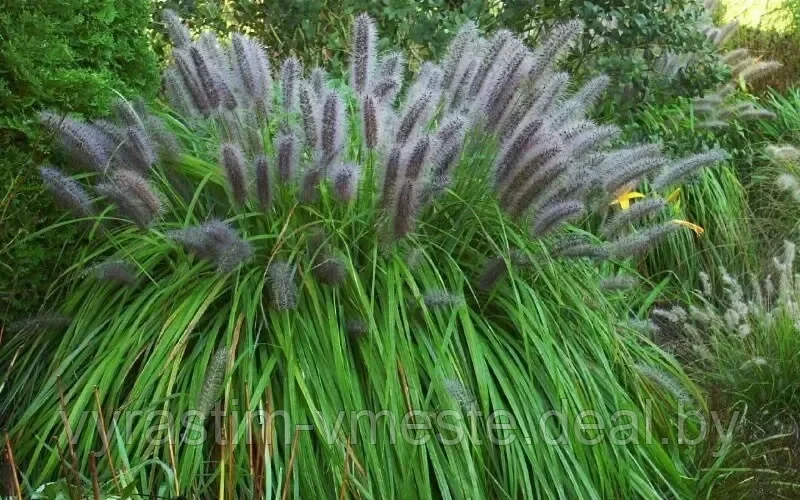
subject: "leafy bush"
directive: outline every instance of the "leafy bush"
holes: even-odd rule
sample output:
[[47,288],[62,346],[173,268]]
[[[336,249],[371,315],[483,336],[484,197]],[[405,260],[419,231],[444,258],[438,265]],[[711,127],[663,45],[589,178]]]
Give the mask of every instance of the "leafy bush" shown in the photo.
[[609,105],[604,111],[616,117],[623,113],[639,111],[641,105],[662,103],[678,96],[695,96],[723,81],[727,74],[715,53],[716,47],[702,30],[711,21],[702,4],[694,0],[661,0],[645,2],[634,0],[615,0],[600,2],[580,0],[561,1],[547,0],[533,6],[526,2],[507,2],[498,15],[497,22],[525,35],[526,40],[533,42],[553,23],[566,18],[576,17],[584,22],[587,28],[567,65],[577,78],[598,72],[607,73],[615,84],[609,93]]
[[358,0],[295,1],[287,4],[234,1],[222,8],[217,2],[166,0],[157,5],[173,8],[190,19],[196,29],[210,28],[221,34],[234,27],[259,39],[273,55],[293,53],[309,64],[326,64],[334,75],[341,75],[343,69],[336,55],[347,51],[347,31],[352,13],[366,11],[375,16],[381,30],[406,56],[415,74],[424,60],[441,56],[448,40],[464,21],[471,18],[483,31],[503,26],[519,34],[527,43],[534,44],[554,25],[573,18],[582,20],[587,28],[565,65],[578,81],[584,81],[600,73],[609,74],[613,83],[604,112],[615,115],[636,111],[642,103],[657,103],[676,96],[694,96],[716,86],[727,75],[714,51],[716,47],[701,30],[711,20],[701,4],[693,0],[660,0],[654,3],[637,0],[619,0],[599,3],[582,0],[531,2],[493,2],[482,0],[451,2],[432,0],[411,3],[401,0],[377,2]]
[[[223,7],[219,2],[206,0],[155,0],[157,8],[172,8],[187,19],[195,30],[210,29],[219,34],[226,34],[231,29],[236,29],[259,40],[273,57],[292,53],[308,66],[324,64],[332,75],[343,75],[342,55],[349,51],[349,32],[352,15],[361,12],[368,12],[374,17],[387,42],[391,41],[392,48],[401,50],[409,61],[412,71],[417,72],[423,60],[439,58],[457,29],[468,20],[473,20],[483,27],[493,25],[487,0],[471,0],[455,2],[432,0],[411,3],[404,0],[387,0],[380,2],[365,0],[300,0],[289,2],[263,2],[237,1],[229,2]],[[166,32],[163,26],[156,26],[166,43]]]
[[[607,243],[566,223],[604,212],[611,198],[650,177],[655,187],[667,189],[723,155],[720,151],[670,162],[654,145],[609,148],[618,131],[585,118],[607,81],[602,76],[567,94],[568,77],[551,69],[582,26],[574,21],[559,26],[533,51],[504,29],[484,41],[471,23],[460,29],[440,65],[430,63],[405,87],[402,56],[378,52],[373,21],[362,15],[355,22],[349,83],[327,80],[319,67],[304,76],[299,60],[285,58],[275,76],[262,46],[240,34],[222,43],[210,32],[193,41],[176,16],[165,17],[175,47],[165,78],[173,109],[155,113],[123,101],[116,103],[117,120],[88,122],[46,113],[40,119],[57,134],[63,153],[89,171],[71,178],[50,165],[39,169],[46,186],[89,232],[90,241],[63,281],[68,297],[58,312],[21,321],[0,349],[5,392],[0,409],[9,415],[14,452],[30,485],[56,480],[62,459],[50,444],[55,440],[81,472],[62,477],[64,486],[82,490],[94,483],[119,493],[122,485],[158,493],[263,497],[293,491],[318,498],[356,489],[369,496],[534,496],[651,498],[690,495],[697,474],[679,446],[672,413],[689,392],[670,392],[686,380],[644,337],[624,325],[629,310],[603,296],[600,271],[585,257],[617,259],[604,265],[609,270],[680,228],[657,210],[630,212],[602,225]],[[334,428],[338,412],[367,410],[403,415],[415,408],[419,419],[505,410],[517,421],[516,440],[501,446],[487,444],[487,427],[477,421],[445,422],[423,446],[392,438],[392,423],[372,427],[363,419],[341,433]],[[641,443],[645,429],[637,424],[629,442],[584,445],[582,431],[568,431],[564,447],[526,444],[542,435],[540,416],[555,409],[573,419],[590,407],[607,423],[621,409],[642,420],[647,405],[655,438]],[[202,428],[219,401],[231,416],[210,425],[238,442],[184,441]],[[101,411],[131,425],[129,432],[116,425],[83,426],[85,412]],[[119,443],[89,472],[90,456],[105,436]],[[284,422],[251,420],[245,411],[286,411]],[[451,431],[483,439],[483,444],[449,444]],[[158,419],[159,445],[152,440],[153,422],[146,413]],[[298,423],[314,425],[309,433],[291,432]],[[189,422],[171,419],[191,411]],[[669,388],[650,380],[656,372]]]
[[0,317],[12,317],[39,304],[57,273],[59,256],[79,234],[70,228],[64,228],[62,234],[48,238],[30,238],[36,230],[52,222],[53,209],[47,197],[42,197],[35,167],[42,159],[51,139],[41,135],[35,113],[44,108],[94,115],[105,112],[116,93],[148,95],[157,85],[157,68],[144,31],[150,19],[149,2],[140,0],[104,0],[93,2],[82,0],[49,1],[37,0],[26,3],[24,8],[6,9],[0,16],[0,31],[3,41],[0,52],[0,148],[4,151],[0,163],[0,182],[3,186],[0,231],[0,262],[1,299],[7,306],[0,313]]

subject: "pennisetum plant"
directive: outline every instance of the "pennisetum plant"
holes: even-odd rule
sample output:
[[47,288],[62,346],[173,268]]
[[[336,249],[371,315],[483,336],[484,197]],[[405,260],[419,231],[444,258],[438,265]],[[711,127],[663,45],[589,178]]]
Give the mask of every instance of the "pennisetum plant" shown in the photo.
[[[453,447],[436,440],[417,451],[407,442],[391,443],[382,427],[371,439],[360,425],[325,440],[339,410],[386,410],[400,416],[410,410],[452,407],[449,397],[472,409],[515,411],[523,432],[538,432],[535,416],[557,408],[572,416],[589,406],[608,418],[616,407],[640,414],[636,390],[646,387],[632,363],[669,365],[635,338],[618,333],[609,319],[621,312],[603,299],[594,260],[636,255],[680,226],[657,218],[664,203],[654,200],[613,218],[597,237],[581,229],[583,220],[607,213],[609,204],[648,180],[664,190],[724,156],[716,151],[672,162],[654,145],[614,146],[620,130],[593,122],[588,115],[609,80],[595,77],[572,92],[568,75],[556,71],[558,60],[583,31],[580,21],[561,23],[532,50],[505,29],[484,37],[473,23],[462,26],[441,63],[426,62],[407,86],[402,54],[378,51],[375,21],[363,14],[355,18],[349,82],[331,79],[323,68],[304,69],[294,56],[272,63],[260,43],[238,32],[226,40],[205,32],[195,39],[173,12],[164,15],[174,47],[164,78],[167,101],[144,106],[120,101],[116,119],[86,122],[46,113],[41,117],[63,151],[64,167],[42,166],[44,185],[80,220],[94,223],[88,250],[67,278],[67,300],[58,308],[75,318],[65,333],[14,337],[3,344],[0,365],[7,369],[13,357],[48,368],[33,372],[10,370],[0,411],[11,413],[12,434],[42,437],[18,442],[15,451],[33,485],[59,476],[60,462],[46,436],[67,444],[59,409],[73,428],[81,411],[164,410],[172,416],[199,405],[205,416],[220,395],[223,409],[238,403],[240,412],[215,421],[225,436],[252,437],[222,444],[208,437],[204,452],[170,440],[184,433],[182,421],[159,417],[168,436],[156,446],[147,441],[147,421],[133,421],[130,435],[113,437],[124,443],[124,471],[103,467],[104,481],[113,489],[120,476],[148,478],[152,463],[169,464],[162,491],[259,495],[293,491],[324,496],[344,488],[379,497],[443,493],[459,496],[656,496],[692,490],[683,466],[659,439],[650,447],[602,445],[588,454],[515,444],[487,449]],[[71,452],[82,459],[99,443],[98,434],[83,430]],[[244,411],[285,411],[284,423],[248,421]],[[312,437],[294,433],[273,443],[273,435],[300,423],[313,423]],[[110,456],[121,466],[123,451],[115,444]],[[487,430],[478,424],[467,427],[478,438]],[[673,437],[672,427],[659,424],[656,432]],[[447,388],[441,395],[426,392],[430,386]],[[66,171],[89,171],[74,179]],[[563,438],[578,447],[577,435]]]

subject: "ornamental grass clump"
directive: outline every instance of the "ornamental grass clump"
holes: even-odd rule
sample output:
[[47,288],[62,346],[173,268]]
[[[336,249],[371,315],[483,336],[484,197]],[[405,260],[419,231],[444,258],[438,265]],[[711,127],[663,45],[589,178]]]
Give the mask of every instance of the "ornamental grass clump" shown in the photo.
[[[700,289],[695,291],[690,304],[650,310],[651,336],[686,367],[687,371],[725,399],[754,409],[745,415],[739,431],[759,436],[771,436],[771,440],[786,439],[790,451],[797,443],[798,420],[796,416],[800,410],[800,401],[796,390],[800,357],[800,278],[795,269],[796,248],[794,243],[785,240],[782,253],[773,259],[765,274],[736,277],[723,268],[718,269],[716,284],[705,272],[700,274]],[[780,488],[781,479],[770,479],[779,473],[771,471],[766,479],[767,489]],[[783,463],[779,463],[769,468],[784,473]]]
[[[675,409],[634,366],[653,366],[684,382],[686,378],[636,333],[614,327],[623,310],[604,298],[594,261],[565,257],[622,258],[645,250],[671,224],[643,215],[616,221],[608,242],[580,227],[645,180],[660,179],[670,187],[718,155],[707,155],[680,169],[654,145],[612,146],[620,130],[592,122],[588,114],[609,80],[601,75],[570,93],[569,77],[555,65],[583,31],[580,21],[559,25],[533,50],[504,29],[484,38],[472,23],[460,29],[442,63],[426,62],[415,79],[405,86],[405,62],[399,52],[378,53],[374,21],[363,15],[355,19],[349,83],[329,79],[323,68],[303,68],[296,58],[271,62],[258,42],[238,33],[226,41],[206,32],[194,40],[173,13],[165,16],[175,46],[163,81],[169,103],[121,105],[116,119],[84,123],[69,117],[42,116],[64,152],[63,171],[45,166],[41,176],[59,200],[90,226],[88,249],[64,277],[65,300],[57,309],[73,318],[65,332],[44,331],[2,339],[0,368],[6,377],[0,411],[8,415],[18,463],[31,486],[59,478],[63,462],[52,439],[75,455],[81,471],[65,479],[73,489],[93,486],[86,458],[101,445],[103,432],[78,422],[84,411],[122,417],[133,411],[158,411],[157,420],[133,419],[127,428],[102,426],[115,443],[97,467],[98,483],[119,496],[118,485],[129,484],[165,495],[284,496],[292,491],[319,498],[347,492],[374,497],[463,496],[661,497],[692,492],[692,470],[677,444],[677,430],[668,417]],[[638,447],[639,430],[623,445],[604,440],[588,449],[574,429],[563,435],[564,448],[540,443],[559,429],[539,417],[556,410],[573,417],[588,408],[610,423],[616,411],[627,410],[642,418],[647,395],[657,400],[653,444]],[[501,410],[515,415],[517,439],[501,446],[492,442],[485,421],[455,423],[464,438],[454,447],[441,435],[422,446],[397,437],[405,415],[416,410],[420,419],[452,407],[452,398],[484,415]],[[206,421],[207,438],[196,444],[177,440],[187,431],[181,413],[214,406],[233,413]],[[387,425],[368,426],[358,419],[338,427],[337,418],[369,410],[394,416]],[[106,262],[125,262],[123,268],[86,274]],[[285,419],[251,419],[252,412],[277,412]],[[72,178],[65,171],[89,172]]]

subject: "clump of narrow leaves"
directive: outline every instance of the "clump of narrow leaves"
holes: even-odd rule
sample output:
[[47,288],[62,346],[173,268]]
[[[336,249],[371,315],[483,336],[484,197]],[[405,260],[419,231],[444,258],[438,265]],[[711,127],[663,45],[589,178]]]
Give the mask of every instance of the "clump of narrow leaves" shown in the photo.
[[[500,460],[480,450],[464,454],[434,443],[425,465],[406,467],[409,447],[366,451],[361,428],[322,449],[322,432],[336,410],[386,407],[399,413],[432,403],[423,391],[436,379],[463,409],[504,409],[519,402],[532,413],[519,421],[528,427],[535,412],[552,411],[560,394],[587,395],[567,402],[573,415],[585,404],[637,406],[626,385],[642,384],[632,369],[611,359],[653,360],[635,339],[615,337],[606,322],[612,305],[585,305],[585,284],[598,282],[595,268],[566,258],[623,259],[642,252],[680,226],[654,220],[662,204],[656,201],[615,217],[602,231],[608,242],[573,231],[588,217],[605,214],[611,201],[649,180],[666,189],[724,156],[716,151],[676,162],[662,155],[657,145],[613,146],[620,130],[593,122],[588,115],[609,81],[601,75],[572,92],[568,74],[556,71],[558,60],[583,33],[580,21],[559,24],[532,50],[505,29],[484,37],[469,22],[457,33],[442,63],[426,62],[407,86],[402,54],[378,52],[375,22],[364,14],[355,19],[349,83],[330,80],[323,68],[304,68],[294,56],[272,63],[260,43],[238,32],[225,41],[205,32],[195,40],[173,12],[163,17],[174,46],[164,77],[168,108],[119,102],[115,118],[87,123],[50,114],[41,116],[65,155],[64,169],[89,171],[77,180],[49,165],[40,171],[47,186],[73,214],[103,227],[79,268],[96,271],[76,282],[64,307],[77,318],[63,338],[48,337],[28,352],[59,376],[69,376],[76,387],[63,398],[74,414],[91,402],[111,413],[119,405],[209,411],[220,396],[222,381],[231,376],[223,401],[263,410],[280,407],[292,412],[286,424],[313,422],[316,437],[278,444],[264,456],[276,428],[240,426],[257,443],[213,450],[214,464],[197,450],[168,444],[185,430],[179,422],[158,459],[174,455],[175,485],[206,494],[199,478],[209,470],[257,471],[220,485],[229,495],[274,496],[288,469],[327,462],[319,474],[298,469],[285,480],[323,495],[342,482],[380,497],[414,494],[403,485],[425,481],[429,490],[456,496],[555,496],[542,466],[565,480],[561,496],[655,496],[686,489],[686,474],[663,450],[624,448],[633,477],[620,477],[591,457],[620,458],[611,446],[564,460],[554,451],[529,451],[518,443]],[[56,431],[57,385],[49,379],[35,405],[17,412],[19,428],[44,437]],[[42,481],[56,473],[58,461],[31,439],[17,449]],[[404,465],[396,484],[372,475]],[[131,448],[139,459],[150,447],[137,437]],[[99,374],[110,367],[121,374],[114,384]],[[137,287],[95,286],[98,278]],[[95,438],[86,438],[78,453],[88,453]],[[498,285],[509,275],[516,277],[513,288]],[[421,304],[433,314],[410,315]],[[43,381],[12,379],[23,386]],[[70,352],[83,362],[65,363]],[[557,353],[549,335],[559,337]]]

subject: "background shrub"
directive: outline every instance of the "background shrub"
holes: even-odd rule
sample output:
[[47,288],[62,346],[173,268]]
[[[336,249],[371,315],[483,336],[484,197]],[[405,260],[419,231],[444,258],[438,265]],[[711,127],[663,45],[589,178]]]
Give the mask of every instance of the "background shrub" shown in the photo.
[[[254,37],[266,46],[271,56],[294,54],[308,66],[323,64],[336,76],[342,73],[344,56],[350,49],[348,43],[351,20],[354,14],[366,12],[374,16],[378,28],[385,38],[385,46],[404,50],[413,70],[418,69],[420,61],[441,56],[448,42],[459,26],[471,19],[485,28],[497,22],[490,12],[490,3],[485,0],[465,0],[461,1],[427,0],[412,3],[405,0],[389,0],[378,2],[367,0],[301,0],[289,2],[257,2],[236,0],[223,6],[215,0],[155,0],[156,9],[170,8],[179,13],[196,30],[211,29],[222,35],[232,28]],[[156,29],[160,34],[157,41],[157,51],[163,54],[166,38],[163,26],[157,25]]]
[[[643,2],[639,0],[618,0],[595,2],[583,0],[528,2],[498,2],[483,0],[407,2],[403,0],[370,1],[366,0],[305,0],[287,3],[233,1],[223,7],[211,0],[157,0],[156,6],[173,8],[189,21],[195,30],[209,28],[221,33],[234,28],[255,37],[265,44],[272,55],[293,53],[309,64],[325,63],[335,75],[341,73],[341,55],[349,50],[346,43],[351,18],[354,13],[367,12],[375,17],[380,30],[393,45],[406,53],[412,72],[419,68],[420,61],[441,56],[447,41],[461,24],[470,18],[485,32],[500,26],[518,33],[530,46],[538,43],[542,34],[559,22],[576,18],[582,20],[588,29],[565,65],[579,82],[599,73],[608,74],[614,82],[608,93],[609,109],[615,112],[639,110],[640,105],[682,95],[695,96],[725,79],[725,67],[719,64],[712,45],[699,28],[711,20],[701,4],[693,0],[659,0],[655,2]],[[158,24],[155,29],[160,32],[157,51],[164,53],[164,28]],[[678,55],[680,62],[676,67],[667,63],[667,54]]]
[[753,55],[765,60],[770,59],[777,59],[783,63],[783,67],[771,73],[748,87],[749,91],[756,95],[762,95],[770,88],[785,92],[797,84],[800,73],[800,53],[797,49],[800,44],[800,31],[796,30],[785,32],[757,29],[749,27],[740,27],[731,45],[748,47]]
[[0,185],[5,186],[0,198],[0,299],[5,305],[0,310],[0,317],[14,317],[39,304],[48,286],[58,274],[60,258],[79,234],[68,227],[45,238],[30,238],[30,234],[54,221],[50,199],[42,195],[41,184],[35,169],[49,146],[50,138],[41,135],[34,112],[44,108],[94,115],[107,111],[111,99],[118,93],[149,95],[156,89],[158,76],[155,56],[150,49],[146,31],[151,16],[151,4],[146,0],[33,0],[15,8],[4,10],[0,16],[0,107],[4,111],[0,117]]
[[497,22],[525,35],[529,43],[538,39],[542,30],[561,19],[576,18],[583,20],[587,28],[582,39],[567,64],[573,74],[579,77],[598,72],[608,74],[614,83],[609,92],[607,109],[616,115],[641,109],[641,105],[663,102],[677,96],[695,96],[724,80],[726,72],[714,53],[714,47],[700,29],[711,21],[701,2],[690,0],[658,0],[646,2],[634,0],[608,0],[597,2],[582,0],[545,0],[532,5],[526,2],[508,2],[498,16]]

